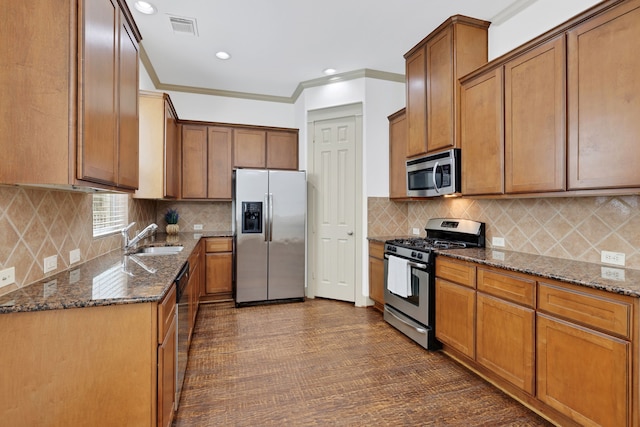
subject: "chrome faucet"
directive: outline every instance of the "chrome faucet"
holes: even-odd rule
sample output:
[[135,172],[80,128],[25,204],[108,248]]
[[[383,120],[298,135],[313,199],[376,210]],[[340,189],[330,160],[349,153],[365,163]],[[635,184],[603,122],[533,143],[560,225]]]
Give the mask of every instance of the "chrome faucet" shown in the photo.
[[129,230],[136,222],[132,222],[121,230],[121,233],[123,237],[123,247],[126,253],[140,241],[145,238],[149,235],[154,233],[159,227],[154,223],[150,224],[143,230],[134,237],[130,239],[128,234]]

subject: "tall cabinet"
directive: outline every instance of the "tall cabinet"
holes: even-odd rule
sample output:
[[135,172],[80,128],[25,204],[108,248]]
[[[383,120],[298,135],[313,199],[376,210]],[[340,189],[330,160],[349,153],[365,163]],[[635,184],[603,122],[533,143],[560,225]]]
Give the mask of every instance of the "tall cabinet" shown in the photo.
[[138,187],[138,47],[141,37],[124,0],[67,0],[59,2],[40,2],[37,9],[24,2],[8,2],[3,5],[3,13],[7,18],[7,37],[0,47],[4,71],[0,75],[0,88],[2,92],[0,126],[3,130],[0,140],[0,149],[3,153],[3,167],[0,173],[0,183],[68,186],[79,185],[130,191]]
[[408,132],[407,157],[412,157],[453,147],[459,147],[460,112],[459,108],[460,86],[458,79],[487,62],[487,29],[490,23],[472,18],[456,15],[446,21],[408,52],[404,56],[406,61],[407,101],[407,120]]

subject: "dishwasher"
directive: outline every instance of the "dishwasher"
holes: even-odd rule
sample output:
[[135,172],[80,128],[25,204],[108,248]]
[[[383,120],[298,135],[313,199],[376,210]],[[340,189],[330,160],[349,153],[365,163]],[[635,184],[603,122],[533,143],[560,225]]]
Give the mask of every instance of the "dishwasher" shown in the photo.
[[189,264],[187,260],[175,279],[177,298],[177,316],[176,339],[177,343],[176,348],[176,375],[175,398],[175,410],[178,409],[186,368],[188,356],[189,322],[189,303],[190,299],[189,290],[187,286],[189,279]]

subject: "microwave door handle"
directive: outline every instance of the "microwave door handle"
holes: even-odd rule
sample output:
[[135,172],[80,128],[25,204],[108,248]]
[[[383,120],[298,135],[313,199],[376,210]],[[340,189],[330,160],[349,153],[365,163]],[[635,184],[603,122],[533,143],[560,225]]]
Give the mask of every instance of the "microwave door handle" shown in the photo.
[[436,193],[439,193],[440,191],[440,190],[437,185],[436,176],[438,166],[439,168],[439,163],[437,160],[433,168],[433,172],[432,177],[434,189],[435,189]]

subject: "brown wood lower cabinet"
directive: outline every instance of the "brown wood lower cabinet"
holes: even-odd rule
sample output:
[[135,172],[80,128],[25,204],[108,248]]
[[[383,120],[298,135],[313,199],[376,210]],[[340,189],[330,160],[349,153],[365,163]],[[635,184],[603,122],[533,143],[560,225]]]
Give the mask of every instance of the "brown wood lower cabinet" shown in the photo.
[[369,241],[369,296],[374,302],[374,307],[382,312],[384,305],[384,243],[376,241]]
[[[640,426],[639,384],[638,327],[639,299],[632,297],[565,283],[439,256],[436,261],[436,336],[443,344],[443,351],[527,405],[559,425]],[[469,276],[475,271],[475,279]]]
[[205,239],[205,265],[206,267],[204,292],[205,298],[213,300],[231,298],[232,294],[233,278],[233,239],[230,237],[215,237]]
[[173,421],[176,385],[176,348],[177,344],[176,339],[177,315],[176,310],[176,288],[174,286],[163,300],[158,306],[158,340],[159,344],[158,349],[157,400],[158,427],[170,427]]

